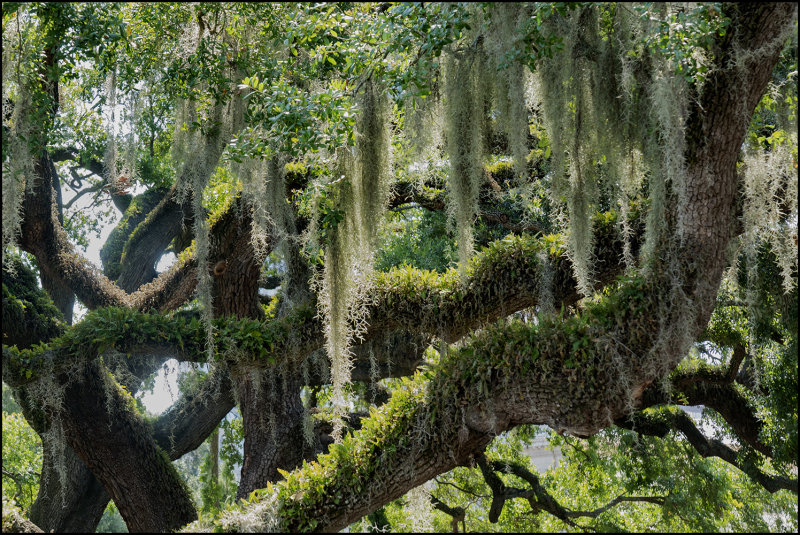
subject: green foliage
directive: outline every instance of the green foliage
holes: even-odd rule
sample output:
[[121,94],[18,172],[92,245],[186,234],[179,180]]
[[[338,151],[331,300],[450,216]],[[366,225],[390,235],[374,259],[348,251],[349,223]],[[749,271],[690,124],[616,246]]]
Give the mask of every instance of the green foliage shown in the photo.
[[96,529],[96,533],[127,533],[128,531],[127,527],[112,499],[108,504],[101,519]]
[[25,348],[38,341],[50,339],[62,333],[65,327],[63,316],[46,293],[38,287],[37,277],[33,270],[25,264],[19,255],[9,255],[8,263],[3,264],[3,311],[4,339],[10,336],[20,348]]
[[444,273],[456,260],[454,241],[448,236],[445,215],[413,208],[396,214],[384,231],[376,262],[376,270],[387,271],[391,268],[410,265],[419,269]]
[[[107,352],[134,353],[171,348],[189,360],[224,359],[243,366],[270,367],[299,344],[314,346],[322,323],[334,365],[334,387],[322,386],[319,401],[345,411],[344,397],[363,397],[363,386],[349,384],[350,343],[366,330],[367,309],[416,320],[420,309],[439,313],[432,326],[396,319],[411,331],[467,327],[474,335],[451,347],[427,348],[425,368],[412,380],[398,380],[392,399],[324,456],[250,499],[267,513],[260,519],[220,511],[234,506],[232,467],[241,462],[242,421],[223,422],[221,479],[214,481],[207,446],[193,457],[191,481],[207,518],[236,529],[266,528],[282,506],[284,529],[314,529],[324,512],[302,508],[335,488],[362,494],[393,458],[410,454],[419,421],[437,422],[436,441],[459,426],[456,401],[484,403],[511,377],[539,385],[556,373],[573,378],[562,396],[574,404],[624,400],[631,411],[630,358],[648,379],[665,375],[666,365],[642,342],[657,333],[661,344],[690,346],[669,329],[687,318],[666,317],[648,269],[683,232],[685,128],[691,123],[688,110],[713,74],[721,49],[717,46],[730,30],[732,5],[515,4],[69,3],[4,3],[3,156],[3,335],[19,327],[35,331],[35,340],[4,348],[10,382],[55,386],[52,372]],[[797,453],[797,42],[790,36],[769,90],[756,108],[741,165],[744,235],[736,266],[684,371],[730,365],[734,349],[744,348],[747,355],[738,389],[756,411],[772,461],[741,449],[751,465],[795,478]],[[204,323],[190,315],[98,308],[66,333],[57,312],[24,266],[6,262],[20,230],[22,195],[35,179],[35,157],[42,150],[74,153],[58,171],[99,162],[104,151],[110,179],[124,170],[149,191],[134,198],[101,255],[112,280],[151,221],[156,200],[175,183],[180,202],[193,195],[195,245],[182,253],[182,263],[195,255]],[[632,503],[613,508],[586,522],[591,530],[797,530],[796,509],[785,491],[770,497],[742,474],[717,460],[700,458],[677,434],[655,440],[612,428],[586,441],[553,437],[566,456],[561,466],[541,479],[550,493],[571,509],[595,510],[622,493],[664,497],[664,504]],[[212,318],[208,231],[241,193],[253,211],[253,246],[259,263],[277,238],[295,239],[307,227],[303,248],[319,272],[319,322],[313,305],[277,309],[274,299],[262,320]],[[467,508],[469,530],[573,530],[544,513],[532,515],[520,499],[508,504],[497,526],[488,522],[489,492],[475,471],[462,467],[442,478],[434,494]],[[510,278],[538,297],[538,308],[489,324],[472,315]],[[594,294],[595,246],[612,242],[618,226],[628,268],[645,268]],[[554,274],[562,274],[567,254],[585,301],[552,315]],[[519,450],[535,432],[524,428],[495,440],[489,449],[491,459],[528,463]],[[411,529],[409,503],[424,503],[424,492],[373,513],[369,523]],[[70,237],[84,247],[100,226],[95,211],[67,212],[64,225]],[[392,178],[409,182],[420,206],[400,205],[379,236]],[[446,204],[456,232],[448,234],[443,213],[423,208]],[[643,251],[637,222],[639,210],[648,213]],[[110,381],[127,409],[134,410],[133,399]],[[435,512],[434,527],[449,530],[448,518]],[[8,488],[27,500],[4,476],[4,520]],[[732,435],[726,423],[708,417],[723,435]],[[182,389],[202,380],[198,374],[184,377]],[[270,260],[290,262],[284,250]],[[597,213],[621,206],[621,215]],[[109,208],[107,194],[94,201]]]
[[[561,448],[564,459],[558,468],[549,472],[544,480],[559,500],[570,508],[590,511],[603,505],[621,494],[641,496],[662,496],[667,499],[662,507],[647,503],[634,503],[610,509],[595,521],[601,525],[624,531],[646,524],[663,531],[758,531],[790,529],[797,522],[796,515],[784,516],[790,496],[785,490],[771,496],[741,472],[718,459],[704,459],[680,437],[671,435],[662,439],[640,435],[624,430],[610,428],[586,441],[552,435],[551,443]],[[546,530],[558,529],[562,522],[549,518]],[[784,511],[778,515],[763,514],[767,511]]]
[[[34,430],[30,427],[21,413],[8,413],[4,404],[2,427],[3,438],[2,443],[3,474],[2,478],[3,500],[12,499],[23,510],[28,511],[37,496],[42,462],[42,445],[41,440]],[[3,388],[5,394],[6,387],[4,383]]]

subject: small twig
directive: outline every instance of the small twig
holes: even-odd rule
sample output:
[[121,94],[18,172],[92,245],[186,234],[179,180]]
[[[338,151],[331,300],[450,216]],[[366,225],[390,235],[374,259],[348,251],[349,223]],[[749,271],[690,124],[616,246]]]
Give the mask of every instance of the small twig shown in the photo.
[[447,481],[442,481],[437,478],[433,479],[440,485],[444,484],[449,485],[466,494],[472,495],[477,498],[489,498],[490,495],[481,494],[477,494],[461,487],[451,482]]

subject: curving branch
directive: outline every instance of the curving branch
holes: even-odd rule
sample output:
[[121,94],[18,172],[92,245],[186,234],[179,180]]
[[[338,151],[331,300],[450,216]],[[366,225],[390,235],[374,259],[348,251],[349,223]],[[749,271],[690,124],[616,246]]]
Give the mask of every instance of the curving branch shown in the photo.
[[[77,253],[59,222],[54,197],[54,192],[49,179],[37,180],[32,192],[26,192],[23,208],[24,214],[20,246],[35,256],[41,272],[47,276],[74,290],[77,296],[85,306],[91,310],[103,307],[123,307],[135,310],[165,310],[178,307],[189,299],[196,284],[196,262],[193,257],[178,262],[170,269],[132,293],[128,293],[100,272],[98,268]],[[213,263],[225,256],[226,250],[245,247],[249,242],[249,232],[235,233],[240,218],[235,205],[210,228],[211,242],[217,246],[211,250],[210,259]],[[55,171],[46,153],[37,162],[37,176],[50,177]],[[154,221],[158,220],[158,214],[168,214],[169,210],[164,209],[156,214]]]
[[[525,499],[530,503],[532,512],[537,514],[544,510],[574,528],[585,528],[575,523],[572,519],[581,517],[596,518],[621,503],[637,502],[661,505],[665,504],[665,497],[657,496],[630,496],[620,495],[603,506],[591,511],[584,511],[572,510],[562,505],[550,495],[544,487],[540,484],[538,476],[519,463],[505,461],[501,462],[488,460],[484,454],[479,454],[476,459],[485,481],[492,491],[492,502],[489,513],[489,521],[496,524],[507,500],[519,498]],[[507,486],[494,472],[517,476],[528,484],[530,488],[520,488]]]
[[663,438],[673,429],[680,431],[696,451],[703,457],[716,457],[721,459],[744,472],[768,491],[772,493],[782,490],[788,490],[798,494],[798,481],[784,476],[768,474],[762,470],[753,462],[720,440],[706,438],[686,413],[676,407],[669,407],[659,411],[657,416],[639,412],[617,423],[620,427],[633,430],[639,433]]
[[[502,190],[487,172],[485,175],[486,181],[482,184],[479,194],[479,207],[477,216],[484,221],[497,224],[515,233],[543,233],[547,230],[541,225],[531,222],[523,223],[512,213],[498,206],[495,191]],[[391,198],[389,202],[389,209],[397,211],[405,205],[412,203],[429,211],[440,212],[446,210],[446,201],[443,184],[432,183],[430,188],[420,188],[414,184],[402,181],[394,185]]]
[[156,443],[174,460],[195,449],[208,437],[235,405],[230,375],[225,366],[215,366],[199,388],[195,391],[185,394],[156,420],[153,425],[153,437]]
[[[337,530],[431,478],[468,461],[469,457],[480,453],[494,435],[521,423],[546,424],[558,431],[587,437],[628,413],[647,387],[666,375],[684,355],[687,348],[661,332],[662,322],[679,324],[693,340],[708,323],[722,275],[734,221],[737,190],[736,162],[750,116],[765,88],[781,49],[783,32],[790,26],[796,9],[795,4],[733,4],[724,8],[732,24],[720,43],[720,64],[727,67],[712,72],[691,112],[687,126],[686,177],[677,212],[683,230],[680,243],[669,253],[676,264],[661,281],[655,269],[651,281],[624,283],[578,316],[557,322],[545,316],[535,328],[514,323],[488,327],[442,358],[440,364],[396,391],[391,400],[363,423],[363,427],[328,455],[289,474],[288,478],[266,490],[241,511],[227,513],[215,527],[236,531],[258,519],[264,526],[285,531]],[[687,319],[683,299],[691,304],[692,317]],[[676,286],[682,295],[674,300]],[[207,527],[192,524],[187,529]]]
[[[558,238],[509,237],[476,256],[463,280],[454,269],[443,275],[415,270],[397,270],[378,276],[370,302],[369,313],[370,323],[360,346],[356,346],[358,379],[371,374],[370,352],[381,359],[378,366],[379,377],[411,372],[432,336],[453,343],[478,327],[539,303],[543,295],[562,308],[572,306],[580,297],[572,277],[572,269]],[[72,330],[69,337],[42,351],[23,355],[9,348],[3,348],[3,378],[9,385],[20,386],[36,379],[40,370],[58,369],[79,360],[92,359],[109,350],[141,358],[169,355],[181,361],[205,362],[205,330],[198,321],[191,322],[182,316],[160,317],[124,308],[120,310],[97,311]],[[323,326],[314,308],[305,305],[282,317],[267,322],[227,317],[216,320],[218,327],[239,329],[243,339],[217,339],[219,355],[242,353],[250,355],[250,367],[269,367],[271,359],[278,364],[300,365],[324,343]],[[613,218],[604,216],[596,221],[597,278],[606,283],[622,270],[620,255],[622,247]],[[389,360],[397,352],[390,350],[394,346],[410,350],[399,360],[394,370]],[[538,274],[545,269],[550,270],[551,288],[540,288]],[[104,335],[100,338],[90,324],[94,321],[102,322]],[[256,342],[245,335],[256,330],[260,332]],[[133,296],[149,291],[148,284]],[[229,365],[239,364],[234,358]]]
[[765,456],[772,457],[772,449],[759,438],[765,423],[759,418],[755,409],[735,384],[735,377],[738,372],[739,363],[744,359],[745,351],[740,345],[735,350],[731,363],[726,367],[702,365],[673,372],[670,377],[670,392],[663,390],[660,385],[653,385],[643,393],[640,409],[661,405],[675,403],[678,396],[682,396],[681,404],[690,405],[703,405],[718,412],[742,441]]

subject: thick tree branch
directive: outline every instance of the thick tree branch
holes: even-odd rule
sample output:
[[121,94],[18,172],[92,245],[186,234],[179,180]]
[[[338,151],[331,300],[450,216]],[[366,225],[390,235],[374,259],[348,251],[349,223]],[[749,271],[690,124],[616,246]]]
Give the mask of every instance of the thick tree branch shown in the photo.
[[[109,384],[110,378],[106,377],[107,372],[95,362],[88,365],[74,368],[69,376],[58,374],[59,384],[65,385],[62,408],[50,417],[62,422],[66,440],[110,494],[131,531],[156,532],[173,530],[196,518],[196,512],[188,490],[162,450],[153,442],[146,424],[131,407],[133,400],[114,385]],[[86,396],[87,391],[94,394]]]
[[[560,432],[588,436],[629,412],[630,402],[678,363],[688,348],[659,340],[662,322],[681,322],[686,310],[668,297],[677,285],[695,312],[687,331],[692,340],[703,330],[713,309],[731,234],[737,188],[736,161],[751,112],[762,95],[782,44],[774,35],[783,33],[793,18],[795,4],[736,5],[730,9],[747,11],[746,16],[734,16],[723,46],[723,69],[713,71],[687,127],[688,165],[684,195],[677,209],[683,237],[672,259],[679,264],[668,280],[626,283],[579,316],[552,325],[545,317],[536,329],[515,324],[488,328],[443,360],[435,370],[428,371],[429,383],[419,378],[400,391],[340,448],[295,472],[245,509],[246,518],[232,511],[221,523],[223,528],[237,530],[245,520],[252,525],[253,515],[283,530],[337,530],[436,475],[463,463],[469,455],[480,453],[492,435],[522,423],[544,423]],[[757,55],[757,61],[741,61],[748,52]],[[659,364],[645,361],[656,352]],[[389,443],[395,446],[390,455],[384,449]]]
[[673,372],[670,378],[671,392],[663,391],[660,386],[655,384],[646,390],[642,396],[641,409],[658,405],[675,403],[676,394],[684,396],[682,402],[688,405],[703,405],[712,409],[719,413],[731,427],[742,441],[768,457],[772,457],[772,451],[759,437],[763,429],[764,424],[758,417],[755,409],[741,392],[737,388],[732,379],[732,375],[738,370],[738,363],[745,357],[743,348],[735,349],[732,361],[727,367],[699,366],[695,368]]
[[171,460],[175,460],[198,447],[210,434],[235,405],[231,380],[227,369],[223,366],[216,366],[197,391],[185,394],[153,423],[153,438],[160,447],[167,452]]
[[[579,298],[569,262],[557,239],[551,238],[509,238],[495,244],[475,258],[463,281],[455,270],[443,275],[414,271],[395,271],[378,276],[370,309],[370,324],[363,343],[371,344],[379,356],[390,356],[394,353],[382,350],[379,346],[403,341],[401,347],[415,346],[405,359],[399,359],[395,374],[400,370],[409,371],[429,337],[436,337],[452,343],[478,327],[538,303],[543,294],[557,306],[572,306]],[[157,319],[147,314],[121,310],[117,312],[100,312],[122,320],[117,326],[113,321],[104,322],[105,339],[101,341],[89,326],[77,326],[70,336],[79,341],[81,358],[94,358],[106,348],[125,354],[148,358],[166,354],[183,361],[204,362],[206,353],[204,327],[198,322],[191,323],[181,316]],[[250,347],[247,340],[218,340],[218,352],[224,355],[230,350],[251,355],[251,366],[269,366],[268,357],[278,356],[278,362],[299,365],[323,345],[323,325],[312,307],[301,307],[284,317],[267,322],[222,318],[217,321],[230,326],[259,330],[265,345]],[[5,347],[3,351],[3,377],[9,385],[19,386],[35,379],[44,365],[62,366],[74,361],[72,348],[61,346],[23,357]],[[599,280],[607,282],[621,270],[620,255],[622,248],[613,219],[599,218],[596,230],[596,272]],[[355,350],[360,359],[356,370],[359,375],[372,373],[368,348]],[[538,288],[541,270],[550,270],[551,288]],[[392,376],[392,368],[384,359],[377,370]],[[76,343],[65,339],[65,346]],[[148,289],[146,285],[135,296]],[[407,359],[409,366],[402,365]]]
[[[26,193],[23,207],[25,216],[23,220],[21,247],[36,256],[41,272],[75,290],[76,294],[83,304],[91,310],[102,307],[116,306],[140,310],[174,308],[181,305],[190,297],[196,283],[196,263],[193,258],[177,263],[169,270],[130,294],[121,289],[76,252],[59,222],[53,197],[53,189],[47,181],[38,180],[32,193]],[[239,233],[234,231],[238,226],[231,223],[232,220],[240,221],[233,207],[210,230],[212,242],[217,244],[218,249],[211,252],[211,263],[218,261],[228,249],[245,247],[249,239],[249,232]],[[46,154],[37,164],[39,169],[50,168]]]

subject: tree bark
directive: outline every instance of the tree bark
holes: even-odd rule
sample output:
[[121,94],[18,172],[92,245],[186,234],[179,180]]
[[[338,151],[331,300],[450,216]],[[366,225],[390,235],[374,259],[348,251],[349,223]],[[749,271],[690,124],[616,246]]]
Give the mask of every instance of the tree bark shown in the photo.
[[133,400],[127,400],[101,375],[107,373],[98,363],[91,363],[73,377],[59,376],[61,383],[67,385],[64,394],[64,409],[60,416],[63,422],[66,440],[108,491],[131,532],[157,532],[174,530],[197,518],[190,493],[163,451],[155,445],[144,422],[139,419],[128,405]]
[[[704,329],[713,308],[732,233],[736,184],[735,165],[751,113],[763,93],[783,43],[782,38],[797,8],[794,4],[741,4],[727,7],[732,23],[722,46],[721,69],[713,72],[689,121],[686,186],[677,209],[681,245],[671,251],[680,270],[677,274],[659,273],[643,288],[628,284],[610,296],[607,308],[600,308],[558,328],[540,328],[529,333],[514,327],[489,329],[434,371],[429,383],[419,380],[404,394],[396,393],[380,417],[372,417],[387,426],[362,430],[346,443],[345,448],[295,472],[268,496],[250,506],[246,511],[281,529],[335,531],[438,474],[448,470],[487,444],[490,436],[522,423],[547,424],[559,431],[587,437],[632,410],[627,395],[639,399],[646,388],[672,368],[686,352],[683,343],[670,346],[658,340],[663,334],[656,314],[666,311],[662,303],[677,287],[696,308],[687,334],[693,339]],[[667,301],[668,321],[681,320],[682,303]],[[582,339],[591,346],[576,367],[573,359]],[[384,440],[395,447],[394,454],[387,457],[378,445]],[[643,358],[656,350],[663,360],[655,366]],[[626,359],[615,358],[623,354],[622,349],[629,351]],[[415,394],[426,387],[430,395]],[[531,344],[537,350],[531,363]],[[449,388],[456,392],[447,402]]]
[[253,490],[265,487],[269,483],[283,478],[278,469],[291,471],[302,463],[303,459],[312,458],[319,450],[319,444],[307,444],[303,431],[303,420],[304,410],[300,395],[302,386],[301,378],[284,369],[279,372],[275,370],[252,370],[237,374],[236,387],[244,429],[244,457],[237,497],[246,499]]
[[[110,495],[77,455],[71,447],[64,445],[62,456],[55,455],[50,445],[45,442],[43,448],[42,473],[38,495],[30,511],[30,519],[45,532],[94,533],[110,499]],[[62,488],[59,470],[64,470],[68,476]],[[56,466],[63,462],[63,466]]]

